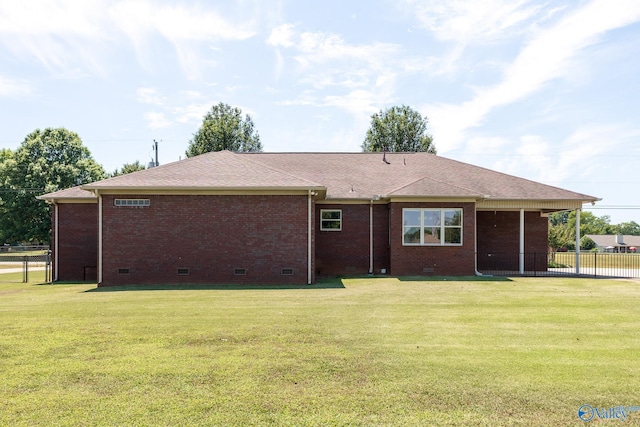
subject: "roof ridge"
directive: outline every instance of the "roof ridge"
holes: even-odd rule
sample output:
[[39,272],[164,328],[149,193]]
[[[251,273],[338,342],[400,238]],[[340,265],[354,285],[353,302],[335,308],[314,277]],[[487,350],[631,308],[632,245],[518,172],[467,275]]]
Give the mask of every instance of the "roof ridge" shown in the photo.
[[[258,161],[250,160],[247,155],[247,160],[254,164],[257,164],[263,167],[271,170],[285,175],[299,180],[304,181],[314,186],[324,187],[324,185],[311,181],[306,178],[301,177],[271,166]],[[253,152],[248,152],[244,153],[240,152],[231,152],[235,155],[242,156],[249,154],[267,154],[269,153]],[[275,153],[278,154],[283,154],[281,153]]]
[[392,194],[410,186],[422,180],[428,179],[428,180],[442,184],[452,187],[468,191],[475,194],[479,194],[477,191],[472,189],[453,184],[433,178],[426,176],[422,176],[406,184],[400,186],[394,189],[386,194]]

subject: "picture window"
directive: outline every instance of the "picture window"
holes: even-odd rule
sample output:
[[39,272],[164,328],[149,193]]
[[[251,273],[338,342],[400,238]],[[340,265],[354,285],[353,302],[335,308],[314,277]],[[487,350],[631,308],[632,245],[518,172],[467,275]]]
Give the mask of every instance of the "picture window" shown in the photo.
[[463,210],[459,208],[427,209],[408,209],[403,209],[403,245],[412,245],[419,246],[432,245],[451,246],[462,245],[462,218]]

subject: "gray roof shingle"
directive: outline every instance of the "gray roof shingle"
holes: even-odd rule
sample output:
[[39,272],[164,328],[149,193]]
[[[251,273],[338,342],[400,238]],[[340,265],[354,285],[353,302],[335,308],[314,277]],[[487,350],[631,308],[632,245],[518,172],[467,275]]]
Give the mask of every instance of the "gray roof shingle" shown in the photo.
[[[326,190],[326,199],[372,199],[378,197],[450,197],[507,200],[568,200],[588,202],[599,200],[595,197],[570,191],[427,153],[323,153],[236,153],[223,151],[209,153],[150,169],[112,178],[82,186],[83,190],[152,190],[246,190],[293,189]],[[56,192],[41,197],[51,200]]]

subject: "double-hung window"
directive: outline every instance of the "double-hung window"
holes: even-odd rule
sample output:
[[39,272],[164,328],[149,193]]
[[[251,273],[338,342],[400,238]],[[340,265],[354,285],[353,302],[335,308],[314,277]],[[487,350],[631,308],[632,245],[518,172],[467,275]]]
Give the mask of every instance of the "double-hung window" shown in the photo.
[[321,209],[320,214],[320,231],[341,231],[342,227],[342,211],[334,209]]
[[462,209],[458,208],[430,209],[407,208],[403,210],[403,245],[462,245]]

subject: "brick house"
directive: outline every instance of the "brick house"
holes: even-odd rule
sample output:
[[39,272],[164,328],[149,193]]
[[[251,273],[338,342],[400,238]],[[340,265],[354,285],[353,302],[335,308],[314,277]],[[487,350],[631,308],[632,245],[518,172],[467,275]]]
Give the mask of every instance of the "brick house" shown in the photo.
[[528,253],[547,253],[547,213],[556,211],[581,209],[582,205],[600,199],[425,153],[235,153],[224,151],[206,154],[138,172],[40,196],[52,205],[52,246],[54,258],[54,279],[64,281],[97,281],[99,285],[198,283],[271,283],[294,284],[314,283],[316,276],[368,274],[417,275],[474,275],[490,261],[492,253],[509,252],[517,255],[509,262],[514,270],[546,270],[546,259],[536,263],[523,256]]

